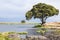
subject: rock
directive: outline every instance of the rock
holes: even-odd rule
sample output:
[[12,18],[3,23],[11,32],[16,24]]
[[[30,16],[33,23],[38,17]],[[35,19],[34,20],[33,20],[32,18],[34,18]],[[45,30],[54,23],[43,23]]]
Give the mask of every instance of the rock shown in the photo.
[[44,36],[38,35],[40,36],[34,35],[30,36],[32,35],[26,37],[28,38],[25,39],[32,40],[48,40],[48,38]]
[[50,40],[60,40],[60,35],[49,34],[51,35],[46,35],[46,37]]
[[8,36],[9,40],[20,40],[20,35],[18,34],[9,34]]

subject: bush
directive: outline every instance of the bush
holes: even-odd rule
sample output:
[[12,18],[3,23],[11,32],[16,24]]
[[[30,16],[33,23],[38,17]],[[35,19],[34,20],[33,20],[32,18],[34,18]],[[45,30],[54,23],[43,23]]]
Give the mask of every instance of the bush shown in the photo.
[[27,34],[29,33],[27,32],[19,32],[18,34],[22,35]]
[[38,25],[34,26],[34,28],[39,28],[43,26],[41,25]]
[[36,31],[36,32],[42,34],[40,35],[44,35],[48,30],[47,30],[44,28],[41,29]]
[[35,32],[42,34],[40,35],[44,35],[45,31],[43,30],[40,30],[38,31]]
[[21,23],[25,23],[25,20],[22,20]]

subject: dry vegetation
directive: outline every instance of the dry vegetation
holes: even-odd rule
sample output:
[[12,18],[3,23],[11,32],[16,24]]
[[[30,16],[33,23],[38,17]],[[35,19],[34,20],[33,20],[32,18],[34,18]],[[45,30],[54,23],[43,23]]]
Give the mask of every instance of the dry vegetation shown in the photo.
[[45,23],[44,26],[48,28],[60,28],[60,22],[48,22],[50,23]]

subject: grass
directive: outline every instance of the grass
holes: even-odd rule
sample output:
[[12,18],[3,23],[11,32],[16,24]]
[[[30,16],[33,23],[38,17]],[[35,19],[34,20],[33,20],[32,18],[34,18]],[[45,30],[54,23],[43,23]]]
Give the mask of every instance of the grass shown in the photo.
[[[18,34],[20,35],[18,36],[23,35],[25,35],[29,32],[0,32],[0,40],[20,40],[20,38],[21,37],[15,36]],[[10,36],[8,35],[12,36],[11,34],[15,34],[17,34],[15,35],[14,35],[15,37],[16,38],[11,37],[13,38],[8,37]]]
[[35,25],[34,28],[41,28],[43,26],[41,25]]
[[28,32],[18,32],[18,34],[23,35],[24,34],[28,34]]
[[23,23],[19,22],[0,22],[0,24],[12,25],[19,25],[17,24],[24,25],[31,24],[38,25],[40,23],[32,22],[27,22]]

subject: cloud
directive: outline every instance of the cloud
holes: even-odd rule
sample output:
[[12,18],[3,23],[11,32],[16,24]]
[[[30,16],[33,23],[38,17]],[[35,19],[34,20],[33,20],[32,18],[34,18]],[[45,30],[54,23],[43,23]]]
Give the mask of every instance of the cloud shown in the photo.
[[59,5],[57,5],[59,2],[60,1],[54,0],[54,3],[53,0],[48,1],[50,0],[43,0],[45,1],[41,0],[24,0],[26,1],[22,0],[0,0],[0,10],[9,10],[7,9],[12,10],[20,11],[27,10],[28,10],[32,8],[32,6],[40,2],[46,3],[56,6],[58,9],[59,7]]
[[[60,5],[57,4],[60,4],[60,0],[0,0],[0,17],[5,18],[20,18],[25,19],[25,13],[33,7],[33,5],[34,5],[41,2],[44,3],[49,4],[54,6],[58,9],[60,10]],[[59,17],[60,17],[59,15],[58,20],[60,20]],[[56,16],[56,18],[57,18],[57,17]]]

